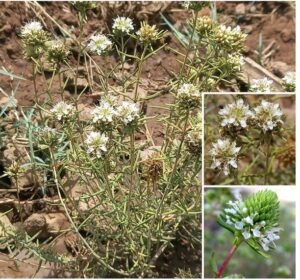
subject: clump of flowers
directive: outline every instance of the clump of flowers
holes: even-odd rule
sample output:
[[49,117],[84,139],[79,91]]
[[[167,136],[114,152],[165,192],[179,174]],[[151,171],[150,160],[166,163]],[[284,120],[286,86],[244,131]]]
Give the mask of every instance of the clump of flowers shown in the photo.
[[224,108],[220,110],[218,114],[220,115],[222,121],[221,122],[221,126],[224,127],[231,127],[233,126],[242,128],[246,128],[250,119],[253,117],[253,112],[249,109],[249,105],[244,103],[243,99],[239,99],[235,102],[227,105],[226,104]]
[[74,113],[74,109],[73,105],[65,103],[64,101],[61,101],[55,105],[50,111],[54,116],[56,119],[60,121],[66,119],[70,118]]
[[241,71],[242,67],[245,63],[244,61],[244,57],[238,54],[229,54],[228,57],[227,62],[231,67],[234,71]]
[[213,148],[209,152],[212,157],[212,163],[211,168],[214,169],[222,170],[225,176],[229,175],[230,171],[232,168],[236,169],[237,167],[237,163],[239,152],[241,148],[236,146],[236,142],[232,142],[228,139],[218,139],[217,142],[216,142],[212,144]]
[[254,116],[254,120],[257,126],[261,128],[262,129],[264,133],[272,131],[276,128],[280,127],[283,123],[282,116],[283,115],[281,110],[278,104],[271,103],[267,101],[263,100],[262,100],[260,105],[254,108],[255,115]]
[[48,61],[52,63],[59,64],[65,62],[69,54],[69,49],[63,42],[59,40],[54,40],[56,41],[50,41],[46,43],[46,56]]
[[187,83],[186,83],[182,85],[181,85],[176,95],[176,99],[180,107],[184,108],[185,109],[190,109],[199,108],[199,107],[201,104],[201,94],[197,87],[195,85]]
[[116,33],[128,34],[133,30],[134,30],[132,19],[131,19],[127,17],[116,17],[118,18],[114,19],[113,28],[113,32]]
[[123,101],[119,107],[117,109],[118,120],[124,124],[127,125],[131,124],[139,118],[139,111],[138,106],[134,103],[126,101]]
[[108,124],[113,122],[113,120],[117,113],[114,107],[113,107],[107,102],[102,102],[101,104],[94,109],[93,109],[91,113],[93,117],[93,121],[94,123],[98,123],[99,122]]
[[212,40],[220,47],[221,47],[227,50],[231,50],[235,52],[240,52],[244,47],[245,40],[247,35],[242,32],[239,25],[233,28],[229,26],[227,27],[224,25],[220,25],[214,31]]
[[98,158],[101,158],[107,151],[107,143],[109,139],[105,134],[101,134],[100,132],[91,131],[87,136],[85,143],[87,147],[87,153],[90,154],[94,155]]
[[269,78],[265,77],[262,79],[253,79],[251,83],[249,91],[254,92],[261,93],[266,92],[270,92],[272,91],[272,87],[273,81],[268,79]]
[[159,32],[154,24],[152,26],[145,22],[142,22],[141,25],[140,29],[136,32],[136,34],[139,40],[143,43],[150,43],[154,42],[158,40],[162,37],[163,32],[161,31]]
[[20,35],[22,39],[24,47],[24,53],[27,58],[38,58],[44,49],[46,43],[49,37],[48,33],[43,29],[42,24],[38,21],[31,21],[23,26],[21,29],[21,33]]
[[47,126],[40,128],[37,132],[37,136],[38,142],[41,147],[46,146],[46,147],[51,146],[52,146],[57,143],[58,139],[58,133],[56,129],[48,126]]
[[280,239],[279,234],[281,230],[279,227],[279,201],[276,193],[270,190],[266,190],[257,192],[243,201],[240,196],[237,201],[230,201],[227,203],[228,207],[223,210],[218,219],[218,222],[221,226],[230,231],[234,234],[233,248],[217,272],[217,277],[221,276],[234,252],[235,252],[241,243],[245,242],[257,253],[266,257],[268,256],[265,252],[276,248],[275,242]]
[[283,82],[283,87],[285,91],[290,92],[294,92],[296,88],[296,73],[294,72],[288,72],[284,77],[282,80]]
[[241,198],[235,201],[230,201],[227,203],[229,207],[224,209],[223,212],[220,216],[220,224],[222,225],[226,224],[235,235],[237,237],[242,241],[247,241],[245,242],[253,241],[248,245],[255,248],[254,243],[258,245],[265,251],[276,248],[275,241],[279,239],[279,234],[280,228],[278,227],[279,211],[279,202],[276,193],[272,191],[266,190],[264,191],[260,191],[243,201]]
[[110,41],[109,38],[103,34],[94,34],[96,35],[92,35],[87,46],[90,50],[92,52],[97,54],[98,55],[102,55],[104,54],[111,49],[112,45],[111,39]]
[[[211,33],[211,32],[215,26],[215,22],[209,17],[208,16],[204,16],[197,19],[197,20],[195,29],[199,35],[206,35],[206,36]],[[191,22],[190,23],[191,25]]]

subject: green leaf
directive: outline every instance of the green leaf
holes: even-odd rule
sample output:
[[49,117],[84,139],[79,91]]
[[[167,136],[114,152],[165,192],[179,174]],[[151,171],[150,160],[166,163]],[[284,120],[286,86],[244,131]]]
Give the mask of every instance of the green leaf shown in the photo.
[[0,74],[8,76],[14,78],[22,80],[26,80],[25,78],[11,73],[9,72],[4,69],[0,69]]

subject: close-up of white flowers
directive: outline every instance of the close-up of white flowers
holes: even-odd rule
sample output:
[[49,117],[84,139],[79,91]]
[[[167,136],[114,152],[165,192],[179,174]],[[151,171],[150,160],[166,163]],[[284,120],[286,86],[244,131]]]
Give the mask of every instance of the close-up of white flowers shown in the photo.
[[101,55],[105,53],[112,47],[112,43],[110,39],[106,36],[103,34],[94,34],[96,35],[92,35],[87,46],[90,50],[92,52],[96,53],[97,55]]
[[71,117],[71,116],[74,112],[74,106],[70,104],[68,104],[63,101],[62,101],[58,103],[49,111],[55,116],[55,118],[60,121],[62,120],[62,119]]
[[101,158],[106,151],[107,153],[107,143],[109,139],[106,135],[102,134],[99,132],[91,131],[93,132],[89,132],[85,141],[85,143],[87,147],[87,153],[94,155],[98,158]]
[[112,28],[114,33],[120,32],[122,33],[129,34],[132,30],[133,32],[134,28],[133,24],[132,19],[131,19],[127,17],[117,17],[114,21]]
[[237,127],[246,128],[248,125],[249,120],[254,116],[253,112],[249,109],[249,105],[244,103],[243,99],[239,99],[235,102],[227,105],[226,104],[224,108],[219,111],[219,114],[221,118],[221,126],[224,127],[228,127],[233,126]]
[[269,79],[266,77],[262,78],[264,79],[253,79],[250,85],[250,91],[253,92],[260,93],[271,92],[272,90],[273,81]]
[[24,25],[24,26],[21,31],[21,36],[24,37],[36,32],[38,32],[42,30],[43,30],[43,28],[42,24],[38,21],[31,21]]
[[126,101],[123,101],[119,107],[118,105],[117,111],[118,117],[120,121],[127,125],[131,123],[139,117],[139,111],[138,106],[134,103]]
[[224,209],[225,217],[226,218],[225,223],[229,225],[234,227],[236,231],[240,232],[241,236],[246,240],[253,238],[255,238],[263,249],[265,251],[269,251],[270,246],[276,248],[275,241],[279,239],[279,233],[281,229],[277,226],[271,226],[267,224],[265,220],[261,220],[257,221],[260,213],[259,213],[247,208],[241,197],[235,201],[231,201],[231,200],[227,203],[230,207]]
[[231,142],[230,139],[218,139],[217,142],[212,144],[212,148],[209,152],[212,157],[212,161],[211,168],[213,169],[217,169],[221,171],[223,171],[224,175],[229,175],[232,168],[236,169],[237,167],[238,155],[241,148],[236,146],[236,142]]
[[260,105],[254,108],[254,120],[257,126],[261,128],[262,129],[264,133],[274,130],[276,127],[280,127],[283,123],[282,116],[283,114],[280,108],[279,104],[275,104],[264,100],[262,100]]
[[108,123],[112,123],[113,121],[114,116],[118,113],[117,112],[114,107],[113,107],[107,102],[102,102],[102,103],[91,111],[91,113],[93,117],[93,122],[96,123],[100,121],[101,122]]

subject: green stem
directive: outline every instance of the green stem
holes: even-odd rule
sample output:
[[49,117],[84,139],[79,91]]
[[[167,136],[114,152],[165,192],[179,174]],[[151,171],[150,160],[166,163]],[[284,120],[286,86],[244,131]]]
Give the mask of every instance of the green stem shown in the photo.
[[264,185],[268,185],[269,183],[269,169],[271,153],[271,136],[270,134],[267,138],[266,143],[266,160],[264,181]]

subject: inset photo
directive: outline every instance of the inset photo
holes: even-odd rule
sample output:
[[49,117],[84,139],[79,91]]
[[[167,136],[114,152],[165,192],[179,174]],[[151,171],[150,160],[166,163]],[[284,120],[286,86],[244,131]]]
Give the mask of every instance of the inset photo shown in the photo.
[[288,187],[288,189],[277,186],[278,187],[217,188],[206,188],[205,192],[204,213],[204,278],[295,278],[295,203],[296,191],[294,187]]
[[295,95],[290,94],[208,94],[204,98],[205,108],[204,119],[205,165],[204,176],[206,185],[295,185]]

